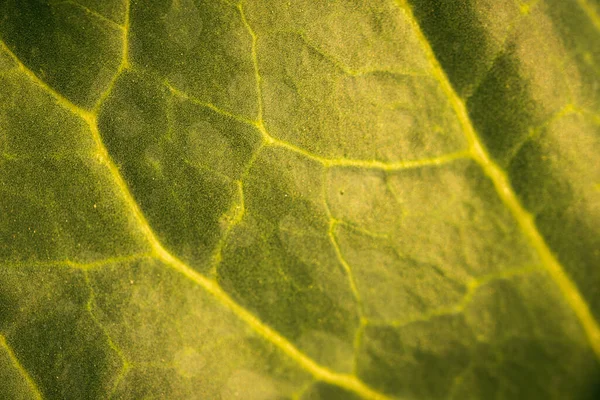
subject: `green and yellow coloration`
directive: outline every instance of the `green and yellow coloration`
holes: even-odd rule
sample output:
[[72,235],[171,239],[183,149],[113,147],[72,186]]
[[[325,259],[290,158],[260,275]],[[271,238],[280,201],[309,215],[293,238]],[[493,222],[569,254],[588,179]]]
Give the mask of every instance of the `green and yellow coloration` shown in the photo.
[[0,0],[0,285],[0,398],[34,399],[396,399],[593,399],[600,391],[600,183],[599,7],[591,0],[538,0],[450,1],[418,0],[319,1],[201,0],[132,1],[114,0],[32,1]]

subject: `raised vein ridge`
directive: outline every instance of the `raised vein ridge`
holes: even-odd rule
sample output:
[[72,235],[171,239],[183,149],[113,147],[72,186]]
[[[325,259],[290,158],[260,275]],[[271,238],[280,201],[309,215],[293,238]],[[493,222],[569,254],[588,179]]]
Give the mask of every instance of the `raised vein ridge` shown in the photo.
[[[421,43],[432,68],[432,73],[439,82],[441,88],[447,96],[463,130],[470,147],[472,158],[480,165],[484,172],[491,180],[501,200],[511,212],[521,229],[537,252],[545,269],[556,283],[565,299],[576,315],[588,338],[590,345],[599,360],[600,358],[600,326],[591,313],[589,307],[576,286],[565,272],[563,267],[556,258],[539,232],[531,215],[521,204],[505,173],[492,159],[483,144],[471,121],[466,107],[463,101],[457,94],[440,64],[428,40],[419,25],[410,5],[406,0],[398,0],[400,7],[405,10],[413,26],[414,31]],[[587,4],[586,0],[578,0],[581,5]],[[592,16],[596,14],[590,14],[590,18],[596,23]]]

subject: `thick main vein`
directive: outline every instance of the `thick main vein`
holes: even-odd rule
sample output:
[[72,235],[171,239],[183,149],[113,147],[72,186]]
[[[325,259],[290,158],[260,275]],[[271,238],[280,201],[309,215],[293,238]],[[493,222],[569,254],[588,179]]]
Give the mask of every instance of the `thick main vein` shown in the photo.
[[511,212],[521,229],[537,252],[545,268],[560,289],[565,299],[579,320],[597,357],[600,359],[600,326],[591,313],[589,307],[576,286],[569,277],[546,243],[536,226],[533,217],[522,205],[513,189],[505,172],[494,162],[482,143],[480,136],[475,129],[469,115],[465,104],[455,91],[439,62],[429,42],[420,27],[410,5],[404,0],[398,0],[401,6],[407,13],[417,36],[432,67],[432,73],[436,78],[447,97],[456,115],[468,142],[473,159],[477,161],[485,173],[491,180],[501,200]]
[[577,0],[578,4],[582,8],[584,12],[591,21],[594,26],[597,30],[600,30],[600,17],[597,12],[595,8],[590,4],[589,0]]
[[[114,183],[120,190],[124,201],[135,219],[139,228],[151,247],[153,256],[201,287],[209,293],[220,303],[236,315],[258,334],[278,348],[284,353],[317,379],[350,390],[367,399],[382,400],[389,399],[389,397],[374,390],[352,375],[335,372],[319,364],[303,353],[285,338],[265,324],[257,317],[236,302],[213,280],[207,278],[197,272],[168,251],[156,236],[138,204],[131,193],[117,166],[112,160],[99,132],[97,119],[98,107],[91,111],[82,108],[72,102],[47,84],[21,62],[19,58],[0,40],[0,48],[4,49],[19,65],[19,69],[35,83],[52,96],[58,104],[78,116],[88,123],[93,138],[98,148],[98,154],[108,169],[113,179]],[[105,92],[104,97],[109,96]]]
[[5,337],[0,333],[0,347],[4,347],[13,365],[20,373],[27,383],[35,399],[41,400],[43,397],[38,387],[32,378],[21,364],[17,357],[7,342]]

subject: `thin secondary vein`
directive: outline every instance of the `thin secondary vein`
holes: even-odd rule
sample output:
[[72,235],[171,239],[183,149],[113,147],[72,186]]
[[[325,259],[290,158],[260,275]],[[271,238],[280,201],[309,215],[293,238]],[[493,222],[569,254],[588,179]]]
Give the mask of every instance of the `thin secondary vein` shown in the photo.
[[[261,336],[279,348],[286,354],[315,377],[319,379],[353,391],[366,398],[373,399],[387,399],[388,397],[374,390],[353,376],[334,372],[320,365],[305,355],[286,339],[264,324],[256,317],[237,303],[214,281],[206,278],[178,259],[166,250],[155,235],[141,210],[129,191],[126,184],[114,163],[108,161],[108,167],[112,173],[116,184],[122,193],[140,227],[143,231],[153,250],[155,256],[164,263],[180,273],[203,288],[227,308],[235,314]],[[99,143],[100,147],[104,145]]]
[[320,365],[305,355],[286,339],[263,323],[255,316],[238,304],[214,281],[206,278],[178,259],[165,249],[155,235],[136,201],[130,192],[127,185],[116,166],[109,157],[108,153],[101,140],[96,125],[92,125],[93,136],[100,148],[100,153],[105,154],[106,164],[113,176],[115,183],[120,190],[133,215],[152,248],[155,256],[164,263],[180,273],[203,288],[227,308],[244,321],[261,336],[272,343],[314,376],[322,380],[353,391],[366,398],[375,399],[386,399],[386,396],[375,391],[353,376],[336,373]]
[[[538,230],[532,217],[519,201],[506,175],[491,158],[484,146],[470,119],[467,109],[462,99],[458,96],[436,57],[430,44],[420,27],[410,5],[404,0],[398,0],[400,5],[406,12],[432,66],[433,74],[439,82],[442,89],[448,98],[453,108],[469,144],[473,158],[478,162],[495,187],[500,199],[511,212],[521,229],[537,252],[545,268],[560,289],[566,301],[570,306],[579,320],[588,338],[591,347],[600,360],[600,326],[592,315],[588,305],[580,293],[577,287],[565,272],[563,267],[555,257]],[[580,4],[586,2],[581,0]]]
[[326,161],[326,166],[353,167],[372,169],[377,169],[387,171],[393,171],[445,164],[459,160],[470,158],[471,154],[467,151],[462,151],[431,158],[391,162],[383,162],[375,160],[370,161],[364,160],[340,159],[331,159]]
[[217,283],[206,278],[173,256],[152,236],[153,244],[157,258],[202,287],[245,322],[264,338],[278,347],[306,370],[318,379],[334,384],[352,391],[368,399],[387,399],[388,397],[374,390],[353,376],[334,372],[320,365],[305,355],[286,339],[263,323],[256,317],[234,301]]
[[367,160],[339,158],[329,158],[318,155],[286,141],[276,138],[269,133],[265,127],[263,121],[254,121],[222,109],[211,103],[204,102],[174,87],[168,82],[163,82],[167,89],[174,95],[198,105],[209,109],[219,114],[237,121],[251,126],[258,130],[262,136],[266,146],[283,148],[303,156],[317,162],[326,167],[354,167],[366,169],[375,169],[387,171],[394,171],[436,165],[440,165],[462,159],[470,158],[472,153],[468,150],[460,151],[426,159],[386,162],[375,160]]
[[565,117],[573,114],[577,114],[576,108],[571,102],[562,108],[551,116],[545,121],[539,125],[535,127],[530,129],[527,135],[518,141],[514,147],[510,149],[506,157],[508,160],[512,160],[516,157],[526,144],[531,142],[539,137],[545,129],[555,122]]
[[366,67],[355,69],[353,69],[345,64],[334,56],[329,54],[311,41],[305,32],[293,30],[284,30],[276,32],[295,34],[305,43],[305,45],[325,59],[346,75],[355,77],[379,73],[386,73],[398,76],[423,78],[429,76],[425,73],[421,73],[414,71],[403,71],[391,69],[372,67]]
[[214,281],[206,278],[178,259],[165,249],[155,235],[115,164],[111,160],[98,132],[96,125],[91,125],[93,134],[101,153],[106,156],[106,164],[113,176],[115,183],[120,190],[133,215],[152,248],[155,256],[164,263],[185,276],[203,288],[222,304],[229,309],[259,334],[278,347],[291,358],[313,375],[318,378],[356,392],[366,398],[383,399],[387,397],[373,390],[355,377],[334,372],[320,365],[305,355],[283,337],[263,323],[256,317],[237,303]]
[[512,268],[489,274],[472,279],[467,283],[467,290],[461,299],[453,304],[432,309],[420,314],[410,315],[404,319],[400,320],[379,320],[369,319],[367,324],[375,326],[387,326],[402,327],[417,322],[428,321],[436,317],[458,314],[464,312],[467,307],[471,304],[477,292],[481,287],[502,279],[510,279],[514,277],[528,275],[540,272],[546,270],[541,266],[526,266],[519,268]]
[[100,96],[93,108],[95,114],[98,114],[100,108],[104,102],[112,92],[117,81],[122,72],[128,68],[129,68],[129,42],[130,20],[130,0],[126,0],[125,7],[124,24],[122,28],[121,60],[116,72],[114,74],[107,87]]
[[326,213],[329,219],[329,225],[327,234],[330,242],[333,248],[339,263],[340,263],[346,274],[350,288],[357,306],[358,314],[362,319],[364,315],[364,307],[354,274],[349,264],[346,260],[338,243],[335,233],[335,229],[337,225],[337,221],[333,216],[329,207],[325,187],[326,179],[324,179],[323,186],[323,200],[325,207]]
[[238,191],[238,201],[233,203],[230,209],[225,213],[225,217],[230,220],[226,222],[226,226],[219,241],[215,247],[211,257],[211,265],[210,275],[215,277],[218,275],[218,271],[223,259],[223,250],[230,235],[234,228],[241,223],[246,213],[245,201],[242,180],[237,180],[236,184]]
[[12,362],[14,366],[21,374],[27,383],[30,388],[33,395],[35,399],[42,400],[43,398],[42,394],[39,388],[35,382],[29,374],[22,365],[14,352],[7,342],[5,336],[0,333],[0,346],[5,348],[8,355]]
[[107,24],[113,28],[121,31],[125,28],[111,19],[83,5],[71,0],[66,0],[55,3],[55,5],[63,4],[67,4],[80,9],[85,12],[91,15]]
[[358,287],[357,282],[351,267],[345,258],[340,247],[335,234],[335,229],[339,222],[333,215],[328,202],[327,189],[326,185],[328,184],[327,174],[326,169],[323,174],[324,176],[322,184],[322,195],[326,213],[329,219],[328,236],[330,242],[333,248],[337,258],[347,276],[348,282],[356,305],[359,318],[359,325],[356,329],[354,336],[353,343],[354,352],[352,373],[356,374],[358,367],[358,357],[364,329],[366,324],[365,309],[364,303]]
[[0,268],[16,268],[25,266],[30,267],[44,268],[45,267],[66,267],[79,270],[90,270],[103,267],[108,265],[112,265],[122,263],[128,263],[138,261],[152,257],[150,253],[140,253],[138,254],[134,254],[123,256],[119,256],[87,262],[72,261],[67,259],[63,260],[49,261],[37,261],[29,262],[25,261],[19,262],[14,262],[0,263]]
[[[121,370],[110,391],[111,394],[115,392],[123,379],[131,367],[131,364],[120,347],[114,342],[107,328],[100,321],[94,312],[94,306],[96,303],[94,290],[88,273],[85,270],[84,275],[85,283],[89,290],[89,297],[86,304],[86,308],[92,320],[102,332],[104,335],[110,348],[114,351],[121,360],[122,366]],[[113,397],[110,394],[108,398]]]
[[376,160],[369,160],[347,159],[343,158],[335,159],[326,158],[310,152],[293,144],[276,138],[270,135],[262,123],[255,125],[262,134],[265,140],[265,146],[280,147],[304,156],[321,164],[326,167],[354,167],[366,169],[375,169],[387,171],[396,171],[434,165],[439,165],[471,157],[471,153],[466,150],[427,159],[423,159],[391,162],[384,162]]
[[204,102],[173,86],[168,81],[164,81],[163,84],[174,96],[179,97],[188,101],[192,103],[211,110],[216,113],[224,116],[252,126],[256,126],[256,121],[251,120],[241,116],[222,109],[213,104],[208,102]]
[[257,101],[257,105],[258,109],[257,114],[257,118],[258,122],[263,120],[263,105],[261,85],[261,81],[262,79],[260,75],[259,68],[257,52],[257,37],[254,31],[248,21],[245,14],[243,7],[242,2],[240,2],[237,7],[239,11],[243,25],[244,25],[251,37],[251,53],[256,83]]

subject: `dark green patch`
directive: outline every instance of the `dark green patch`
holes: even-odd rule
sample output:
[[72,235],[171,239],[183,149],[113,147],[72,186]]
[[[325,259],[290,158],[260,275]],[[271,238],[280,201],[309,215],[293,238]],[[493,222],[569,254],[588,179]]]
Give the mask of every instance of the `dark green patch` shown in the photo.
[[494,45],[492,38],[488,35],[485,27],[477,14],[476,1],[472,0],[461,1],[409,0],[418,23],[426,36],[436,56],[460,96],[468,96],[472,91],[478,80],[486,73]]
[[525,141],[531,130],[541,122],[536,114],[536,104],[530,97],[528,90],[528,83],[520,74],[517,61],[514,57],[513,51],[510,47],[497,57],[492,67],[467,102],[469,113],[476,129],[492,156],[504,167],[508,164],[515,150]]
[[367,327],[363,337],[363,344],[359,357],[358,376],[374,387],[387,393],[402,397],[436,399],[445,399],[452,387],[454,379],[469,366],[475,346],[474,339],[470,330],[461,316],[443,316],[397,328],[385,327]]
[[23,62],[27,66],[35,72],[37,76],[75,103],[87,108],[91,108],[109,84],[121,61],[122,47],[123,42],[121,31],[105,24],[81,8],[66,2],[57,2],[53,4],[39,0],[5,0],[0,3],[0,37]]
[[317,382],[304,392],[300,398],[302,400],[358,400],[362,398],[354,393],[333,385],[322,382]]

